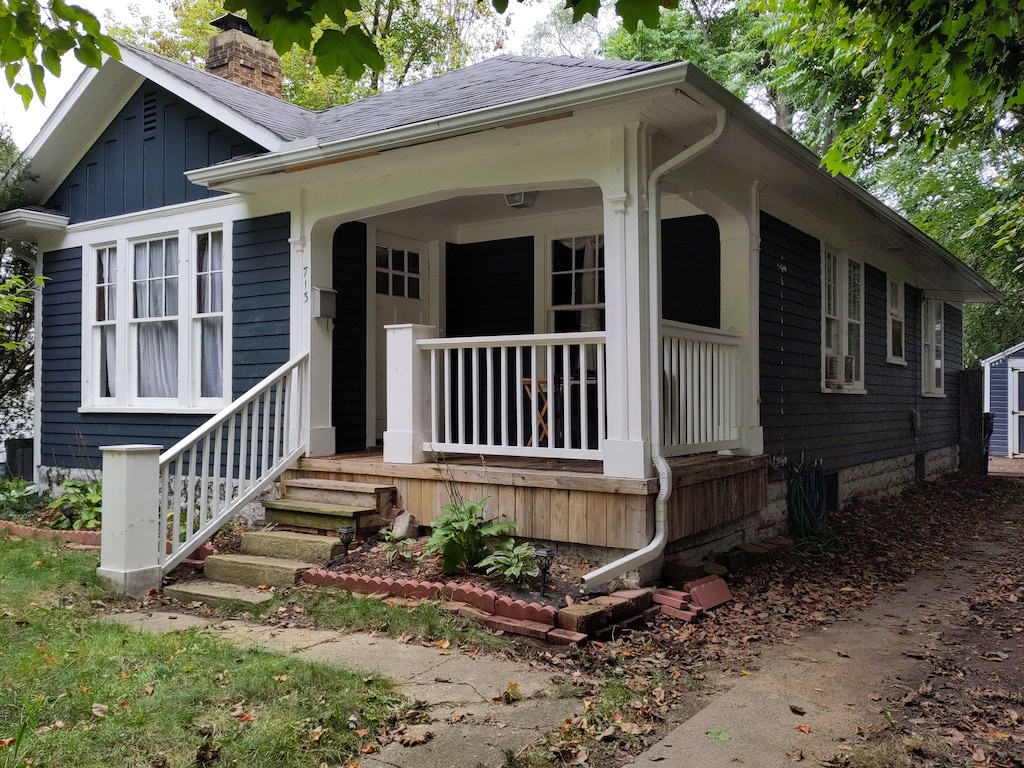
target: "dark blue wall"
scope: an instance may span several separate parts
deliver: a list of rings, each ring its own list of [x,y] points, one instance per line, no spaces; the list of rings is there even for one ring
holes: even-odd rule
[[[233,333],[232,363],[233,367],[233,397],[238,397],[286,362],[290,356],[290,214],[283,213],[234,222],[232,242],[233,299],[232,303]]]
[[[46,205],[68,215],[71,223],[113,216],[206,198],[220,194],[188,182],[183,172],[241,156],[263,152],[261,147],[157,86],[147,82],[143,84],[58,188]]]
[[[99,446],[132,443],[156,444],[167,448],[205,421],[210,414],[114,413],[78,413],[81,402],[81,302],[82,254],[79,248],[43,253],[43,272],[48,279],[42,294],[41,376],[42,380],[40,448],[42,465],[101,469]],[[233,238],[233,337],[234,395],[241,394],[289,358],[288,308],[289,304],[289,214],[278,215],[235,222]]]
[[[1002,359],[992,363],[989,367],[989,404],[988,411],[993,414],[993,431],[989,446],[991,456],[1009,456],[1008,412],[1009,403],[1008,380],[1008,359]]]
[[[921,293],[907,285],[905,314],[907,366],[886,363],[886,274],[868,263],[865,269],[865,395],[821,392],[821,254],[818,240],[764,213],[761,218],[761,411],[766,453],[823,460],[826,473],[862,463],[950,446],[958,444],[958,374],[961,367],[961,312],[947,303],[944,308],[945,398],[929,398],[921,395]],[[920,417],[920,428],[915,432],[912,414],[916,410]]]

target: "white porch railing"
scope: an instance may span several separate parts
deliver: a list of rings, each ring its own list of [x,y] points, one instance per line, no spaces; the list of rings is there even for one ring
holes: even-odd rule
[[[605,333],[601,332],[456,338],[418,339],[417,346],[429,354],[430,425],[424,451],[566,458],[602,459],[606,427]]]
[[[289,361],[160,456],[158,513],[160,546],[158,554],[161,576],[165,575],[205,541],[235,514],[282,474],[305,450],[301,426],[304,385],[308,358],[308,353]]]
[[[663,455],[674,456],[740,447],[740,401],[739,356],[743,334],[663,320],[662,327],[662,376]]]

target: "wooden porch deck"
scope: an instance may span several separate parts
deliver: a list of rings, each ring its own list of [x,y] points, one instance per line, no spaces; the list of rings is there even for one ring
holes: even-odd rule
[[[487,513],[515,521],[518,537],[626,550],[644,547],[654,534],[654,509],[658,486],[657,478],[629,479],[604,477],[601,461],[451,455],[439,462],[412,465],[385,463],[379,450],[302,459],[291,475],[392,485],[397,489],[396,507],[412,512],[423,524],[434,520],[456,492],[464,499],[489,498]],[[673,493],[668,503],[669,539],[674,542],[758,512],[767,502],[767,456],[740,457],[701,454],[669,459],[673,472]]]

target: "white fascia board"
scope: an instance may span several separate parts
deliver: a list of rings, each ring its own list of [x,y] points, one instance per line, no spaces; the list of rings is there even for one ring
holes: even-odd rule
[[[695,67],[691,67],[686,73],[686,83],[681,89],[700,103],[709,98],[725,109],[754,133],[807,172],[820,176],[839,188],[843,194],[866,208],[890,227],[911,240],[920,248],[939,261],[972,287],[967,301],[982,303],[1001,300],[1004,296],[998,289],[961,261],[944,247],[872,195],[857,183],[846,177],[833,175],[822,167],[821,158],[790,135],[766,119],[716,81]]]
[[[284,143],[284,139],[243,117],[206,93],[179,79],[157,67],[127,48],[121,48],[122,64],[130,67],[139,74],[170,92],[184,99],[190,104],[214,119],[253,141],[271,152],[276,152]]]
[[[986,366],[999,360],[1007,358],[1024,349],[1024,341],[1009,348],[1005,349],[990,357],[981,360],[979,364]]]
[[[0,235],[6,238],[27,241],[35,241],[41,233],[50,232],[61,232],[66,230],[69,220],[67,216],[41,211],[26,209],[15,209],[0,214]]]
[[[23,157],[30,159],[32,176],[26,186],[30,195],[39,202],[47,200],[108,126],[112,115],[117,114],[129,100],[143,81],[142,77],[126,67],[120,67],[108,60],[101,69],[87,68],[78,78],[44,123],[39,133],[24,151]]]
[[[339,160],[348,156],[383,151],[485,130],[510,123],[539,117],[547,113],[581,108],[619,97],[674,87],[684,82],[691,67],[686,61],[592,85],[580,87],[539,97],[462,113],[446,118],[421,122],[329,143],[310,146],[304,141],[296,148],[284,143],[280,151],[267,155],[228,162],[187,172],[186,176],[193,183],[214,188],[237,181],[286,171],[297,166]]]

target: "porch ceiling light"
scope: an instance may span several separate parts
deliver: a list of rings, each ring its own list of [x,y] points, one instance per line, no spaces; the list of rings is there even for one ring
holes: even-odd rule
[[[536,191],[526,191],[522,192],[506,193],[504,196],[506,204],[509,208],[519,209],[532,207],[537,198],[539,193]]]

